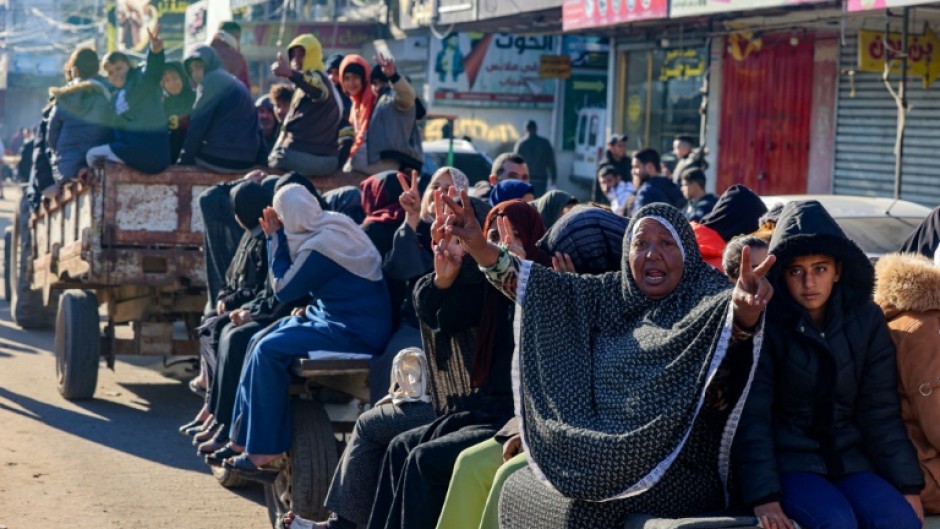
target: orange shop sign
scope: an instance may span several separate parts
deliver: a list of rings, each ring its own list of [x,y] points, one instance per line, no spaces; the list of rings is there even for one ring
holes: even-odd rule
[[[888,46],[885,45],[885,33],[881,31],[859,30],[858,67],[859,71],[883,74],[885,67],[885,60],[892,61],[891,72],[897,75],[901,70],[901,61],[896,51],[902,48],[902,33],[888,33]],[[940,38],[926,23],[923,34],[909,34],[907,50],[909,75],[922,78],[925,87],[929,87],[940,75]]]

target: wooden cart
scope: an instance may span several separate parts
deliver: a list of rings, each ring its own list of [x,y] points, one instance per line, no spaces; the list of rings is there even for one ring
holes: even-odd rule
[[[198,210],[198,196],[210,187],[231,178],[194,167],[175,166],[158,175],[145,175],[122,164],[102,163],[91,169],[86,178],[66,184],[58,196],[33,213],[24,199],[12,231],[9,260],[13,318],[24,329],[54,325],[58,391],[67,399],[89,399],[95,392],[100,357],[113,369],[116,355],[194,356],[198,354],[197,328],[207,302],[202,217]]]

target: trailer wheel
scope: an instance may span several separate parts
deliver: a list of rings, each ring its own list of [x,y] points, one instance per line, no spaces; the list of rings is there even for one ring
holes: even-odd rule
[[[31,209],[24,193],[13,227],[10,248],[10,299],[12,319],[21,327],[25,329],[48,329],[54,326],[56,311],[52,303],[49,308],[44,306],[41,292],[32,290],[30,286],[30,279],[27,272],[29,260],[31,256],[31,237],[28,230],[28,223]]]
[[[11,268],[12,264],[11,255],[11,249],[13,240],[12,231],[12,227],[7,227],[4,231],[4,259],[3,263],[4,271],[4,297],[5,301],[10,302],[12,297],[11,288]]]
[[[71,400],[89,399],[93,397],[97,382],[100,353],[100,329],[97,298],[92,291],[68,290],[61,296],[56,320],[55,339],[56,368],[59,391],[64,398]]]
[[[210,466],[212,474],[219,483],[221,485],[225,488],[230,489],[241,488],[253,483],[252,482],[241,477],[237,474],[222,467]]]
[[[288,454],[284,469],[273,484],[265,486],[265,496],[270,519],[275,527],[279,519],[289,510],[307,519],[325,519],[330,512],[323,506],[339,456],[331,422],[321,403],[309,400],[294,399],[292,403],[293,425],[292,447]]]

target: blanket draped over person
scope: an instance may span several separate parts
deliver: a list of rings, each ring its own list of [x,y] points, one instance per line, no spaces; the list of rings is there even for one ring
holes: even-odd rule
[[[382,280],[381,259],[375,247],[358,225],[348,217],[343,214],[322,210],[313,195],[306,193],[286,192],[276,194],[273,206],[284,223],[284,228],[292,260],[296,260],[298,254],[304,251],[317,251],[335,262],[348,271],[358,276],[371,281]],[[281,189],[301,188],[300,184],[290,184]]]
[[[522,439],[534,472],[565,496],[598,502],[643,494],[658,482],[682,450],[703,405],[705,394],[727,352],[732,328],[731,285],[726,277],[703,261],[688,223],[679,211],[665,204],[653,204],[640,209],[624,236],[621,271],[593,277],[560,274],[523,260],[517,292],[517,353],[514,375],[517,415],[522,418]],[[656,301],[641,293],[628,264],[632,236],[641,218],[654,218],[672,232],[684,255],[682,279],[673,292]],[[715,455],[721,479],[727,484],[728,453],[740,413],[749,388],[745,387],[725,426],[720,453]],[[754,338],[755,350],[759,347],[761,333]]]

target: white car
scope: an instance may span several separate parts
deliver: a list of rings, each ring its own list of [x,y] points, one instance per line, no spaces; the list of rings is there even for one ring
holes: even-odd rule
[[[477,182],[488,178],[491,172],[493,160],[485,153],[477,149],[471,142],[461,139],[453,139],[454,161],[453,165],[467,175],[471,187]],[[422,149],[424,153],[424,164],[421,171],[423,176],[429,178],[439,167],[446,166],[451,140],[441,140],[422,141]]]
[[[778,204],[794,201],[815,200],[822,204],[850,239],[852,239],[873,261],[886,254],[898,251],[902,243],[930,212],[930,208],[909,201],[884,198],[844,195],[778,195],[761,197],[768,209]]]

